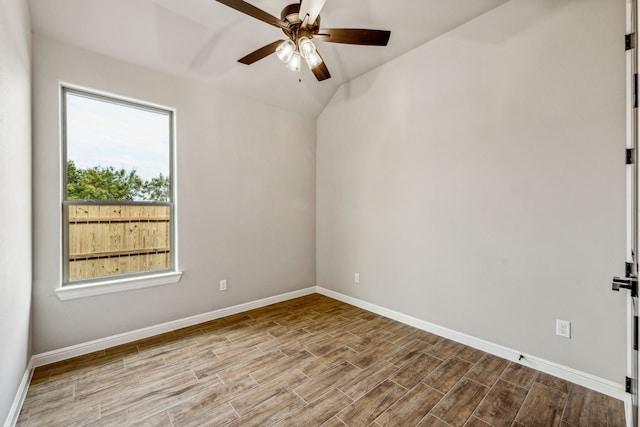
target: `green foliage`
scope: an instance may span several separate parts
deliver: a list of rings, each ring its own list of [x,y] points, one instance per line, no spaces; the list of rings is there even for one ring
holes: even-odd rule
[[[144,182],[143,187],[143,191],[146,196],[146,200],[161,201],[168,201],[170,194],[169,192],[170,188],[170,181],[169,176],[164,176],[161,172],[158,177],[152,178],[151,180]]]
[[[98,166],[86,169],[77,168],[74,162],[70,160],[67,165],[67,200],[99,200],[122,201],[132,201],[137,200],[165,202],[169,200],[170,186],[169,176],[160,175],[147,181],[143,181],[137,174],[135,170],[128,172],[124,169],[116,169],[111,166],[105,167]]]

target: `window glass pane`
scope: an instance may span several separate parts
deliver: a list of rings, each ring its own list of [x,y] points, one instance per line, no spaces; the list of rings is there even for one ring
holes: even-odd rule
[[[175,262],[173,251],[173,210],[171,185],[173,116],[171,111],[64,88],[63,93],[65,104],[63,115],[66,173],[64,211],[64,284],[81,281],[98,281],[106,277],[126,275],[141,275],[174,269]]]
[[[170,201],[170,154],[171,116],[169,112],[148,109],[122,103],[95,98],[67,91],[66,100],[67,200],[101,200]]]

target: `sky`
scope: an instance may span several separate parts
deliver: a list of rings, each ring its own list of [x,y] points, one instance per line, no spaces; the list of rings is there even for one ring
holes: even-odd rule
[[[161,173],[165,176],[169,176],[170,160],[170,115],[166,114],[81,96],[67,91],[66,105],[67,141],[67,159],[73,161],[78,168],[105,167],[112,166],[117,169],[136,170],[138,175],[144,180],[156,177]]]

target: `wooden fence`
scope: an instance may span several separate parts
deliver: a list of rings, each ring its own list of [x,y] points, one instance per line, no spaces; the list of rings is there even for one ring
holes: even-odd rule
[[[171,206],[146,204],[102,205],[98,204],[84,205],[68,205],[69,213],[69,263],[68,276],[70,281],[124,274],[167,269],[171,268],[170,243],[171,231],[170,220]]]

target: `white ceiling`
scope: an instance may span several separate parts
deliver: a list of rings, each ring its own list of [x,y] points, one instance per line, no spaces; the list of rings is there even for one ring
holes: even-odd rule
[[[358,46],[317,42],[317,46],[331,72],[332,78],[319,83],[308,69],[303,69],[299,83],[297,73],[291,72],[273,55],[249,66],[238,63],[237,59],[273,41],[284,38],[282,31],[212,0],[30,0],[33,31],[63,42],[156,70],[203,80],[256,100],[287,109],[294,108],[307,115],[317,116],[339,86],[468,21],[507,1],[501,0],[328,0],[321,14],[322,28],[363,28],[391,30],[391,37],[387,47]],[[252,4],[279,18],[280,11],[293,0],[249,0]]]

